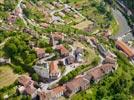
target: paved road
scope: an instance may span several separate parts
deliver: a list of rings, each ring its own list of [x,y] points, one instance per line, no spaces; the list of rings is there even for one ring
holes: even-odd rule
[[[124,34],[130,31],[130,28],[128,24],[126,19],[125,18],[119,10],[115,10],[113,9],[112,11],[114,16],[116,20],[119,25],[119,30],[116,36],[115,37],[115,38],[122,37],[124,35],[126,35]]]
[[[114,36],[111,37],[114,39],[116,39],[120,37],[126,42],[133,40],[134,40],[134,37],[131,32],[129,32],[131,29],[128,24],[126,19],[125,18],[119,10],[116,10],[112,9],[113,14],[116,20],[119,25],[119,29],[118,33]]]

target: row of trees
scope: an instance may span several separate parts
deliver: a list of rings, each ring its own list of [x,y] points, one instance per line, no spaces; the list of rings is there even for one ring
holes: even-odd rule
[[[80,74],[81,71],[86,68],[90,66],[86,65],[83,65],[81,66],[80,66],[74,70],[67,74],[67,75],[62,77],[59,82],[61,84],[63,84],[69,81],[75,77],[79,74]]]

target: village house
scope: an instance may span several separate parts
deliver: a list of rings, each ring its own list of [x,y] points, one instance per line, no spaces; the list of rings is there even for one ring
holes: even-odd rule
[[[35,84],[34,83],[34,82],[31,78],[31,77],[24,75],[23,75],[18,78],[18,82],[22,85],[26,87],[26,86],[31,85]]]
[[[42,48],[35,48],[35,51],[38,58],[40,59],[45,57],[45,50]]]
[[[49,24],[45,23],[41,23],[40,26],[44,28],[48,28],[49,26]]]
[[[55,33],[51,33],[50,38],[50,44],[54,45],[52,46],[59,44],[61,43],[59,42],[64,40],[64,34],[60,32],[53,32]]]
[[[25,87],[23,86],[18,86],[17,93],[23,94],[25,90]]]
[[[60,54],[61,57],[65,57],[69,56],[69,51],[62,45],[58,45],[56,48]]]
[[[30,85],[28,85],[27,87],[26,85],[24,92],[25,90],[24,94],[29,95],[33,98],[35,98],[37,95],[37,90],[34,86]]]
[[[16,16],[18,17],[21,12],[22,14],[22,9],[18,8],[14,10],[14,11],[10,14]]]
[[[104,49],[103,45],[99,44],[98,43],[97,48],[100,54],[104,57],[106,57],[107,52],[105,48]]]
[[[37,100],[49,100],[46,92],[42,90],[43,91],[38,91],[37,96]]]
[[[16,9],[12,12],[11,13],[9,17],[7,19],[8,23],[11,24],[15,22],[17,18],[18,16],[19,18],[19,14],[22,13],[22,10],[18,8]]]
[[[90,84],[92,77],[90,73],[87,73],[82,77],[89,81]]]
[[[107,74],[111,72],[114,72],[117,68],[115,64],[104,64],[100,67],[103,72],[103,73]]]
[[[13,15],[11,15],[7,18],[7,22],[10,24],[14,23],[15,22],[17,17]]]
[[[67,89],[65,93],[66,96],[69,97],[75,93],[79,91],[87,89],[89,86],[89,84],[90,82],[82,77],[79,77],[72,80],[73,81],[68,82],[64,85],[66,88]]]
[[[99,68],[101,67],[96,67],[98,68],[93,68],[95,69],[91,70],[88,72],[92,77],[91,81],[95,82],[96,83],[100,81],[104,75],[103,71]]]
[[[67,89],[63,86],[59,86],[57,87],[53,89],[52,89],[50,93],[51,93],[51,100],[56,99],[57,100],[58,97],[59,99],[59,97],[64,95],[64,93],[66,90]]]
[[[33,98],[35,98],[37,95],[37,91],[35,90],[37,90],[34,86],[34,82],[31,78],[31,77],[24,75],[23,75],[19,77],[18,80],[18,82],[23,86],[19,86],[17,90],[18,90],[19,93],[23,93],[24,94],[29,95]]]
[[[65,58],[65,64],[69,65],[75,63],[75,57],[71,55]]]
[[[116,42],[116,44],[117,48],[123,51],[128,57],[128,58],[133,59],[134,59],[134,50],[129,47],[126,43],[121,40],[118,39]]]
[[[107,38],[109,38],[110,35],[111,37],[111,31],[110,30],[106,30],[103,32],[103,36]]]
[[[60,77],[61,74],[58,67],[58,62],[56,61],[52,61],[51,63],[50,61],[49,70],[49,75],[50,79],[54,80]]]
[[[115,63],[114,64],[106,63],[108,64],[103,64],[99,67],[92,69],[89,71],[87,73],[84,77],[86,79],[92,82],[95,82],[96,83],[100,81],[104,75],[114,71],[118,68],[117,67]]]
[[[77,47],[75,51],[74,50],[75,60],[78,62],[82,62],[83,61],[82,56],[83,58],[83,49],[78,47]]]
[[[105,64],[109,63],[110,64],[115,64],[116,62],[116,60],[114,58],[107,56],[106,57],[103,61],[102,63]]]

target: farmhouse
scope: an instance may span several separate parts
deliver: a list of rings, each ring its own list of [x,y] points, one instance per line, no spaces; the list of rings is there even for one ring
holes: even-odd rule
[[[89,72],[89,73],[92,77],[92,81],[97,83],[100,79],[101,81],[101,79],[104,75],[103,71],[102,71],[99,67],[94,69],[90,71]]]
[[[64,93],[66,90],[67,89],[63,86],[59,86],[51,90],[51,98],[54,99],[64,95]]]
[[[18,78],[18,82],[22,85],[26,87],[26,86],[31,85],[35,84],[34,83],[34,82],[31,78],[31,77],[24,75],[23,75]]]
[[[35,87],[34,86],[34,82],[35,81],[31,80],[31,77],[25,75],[21,76],[18,78],[18,82],[22,85],[24,85],[18,88],[18,89],[20,93],[24,92],[22,93],[29,95],[33,98],[35,98],[37,96],[37,92]]]
[[[75,57],[71,55],[67,57],[66,56],[65,63],[69,65],[74,63],[75,61]]]
[[[45,50],[42,48],[35,48],[36,54],[39,59],[46,57],[45,56]]]
[[[115,69],[116,71],[116,66],[113,64],[105,64],[101,66],[101,71],[102,69],[103,73],[107,74],[114,71]]]
[[[53,32],[55,33],[51,33],[50,38],[50,44],[55,45],[59,44],[61,40],[62,42],[64,39],[64,34],[59,32]]]
[[[82,77],[77,77],[79,78],[76,78],[69,82],[65,84],[67,91],[65,93],[66,96],[69,97],[73,94],[81,90],[84,90],[88,88],[89,83],[90,82]]]
[[[126,43],[121,40],[117,40],[116,43],[117,48],[118,48],[124,52],[129,58],[134,58],[134,50],[131,49]]]
[[[69,56],[69,52],[63,45],[59,45],[55,48],[59,51],[61,57],[65,57]]]
[[[116,60],[108,56],[106,56],[106,57],[103,61],[102,63],[105,64],[109,63],[110,64],[115,64],[116,62]]]

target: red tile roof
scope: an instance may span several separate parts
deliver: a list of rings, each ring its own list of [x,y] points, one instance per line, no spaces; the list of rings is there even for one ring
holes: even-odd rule
[[[74,89],[79,88],[86,84],[88,84],[88,81],[82,77],[77,77],[79,78],[76,78],[66,84],[66,87],[70,89],[69,90],[73,91]]]
[[[103,75],[104,77],[104,74],[102,70],[101,70],[99,66],[98,68],[96,68],[92,70],[89,72],[93,78],[95,80],[96,80],[102,77]]]
[[[52,37],[56,40],[60,40],[64,38],[64,37],[63,33],[59,32],[54,32],[53,34],[52,32]]]
[[[59,86],[57,87],[51,90],[53,91],[51,92],[52,94],[52,96],[54,96],[61,93],[66,91],[66,88],[63,86]]]
[[[45,91],[40,91],[39,93],[38,91],[39,99],[40,100],[48,100],[47,95]]]
[[[113,64],[105,64],[101,66],[101,70],[105,73],[106,73],[113,70],[115,65]]]
[[[103,62],[104,63],[115,64],[116,62],[116,60],[115,59],[108,56],[107,55]]]
[[[58,44],[57,49],[60,50],[61,54],[64,54],[69,52],[63,45],[59,45]]]
[[[50,69],[50,74],[55,74],[59,72],[58,68],[58,64],[57,66],[58,62],[56,61],[52,61],[50,64],[50,68],[49,71]]]
[[[23,75],[18,78],[18,82],[24,86],[31,85],[33,85],[34,81],[31,80],[31,77],[24,75]]]
[[[43,58],[45,54],[45,50],[42,48],[35,48],[36,54],[38,58]]]
[[[38,54],[46,53],[44,52],[46,51],[42,48],[35,48],[35,50],[38,56]]]
[[[36,90],[36,88],[32,86],[27,86],[25,90],[26,93],[30,95],[32,95]]]
[[[49,26],[49,24],[45,23],[41,23],[40,25],[45,28],[48,28]]]
[[[130,58],[134,56],[134,52],[126,43],[121,40],[117,40],[116,43],[117,46],[123,50],[123,52],[127,54],[129,56],[127,57],[131,57]]]

